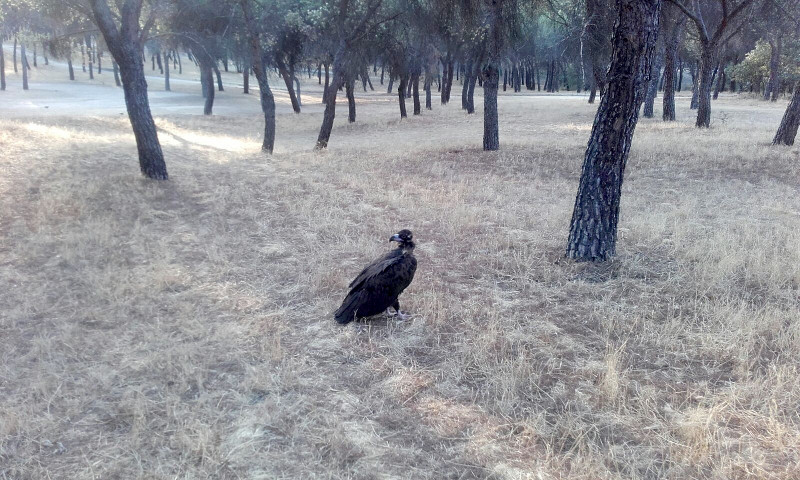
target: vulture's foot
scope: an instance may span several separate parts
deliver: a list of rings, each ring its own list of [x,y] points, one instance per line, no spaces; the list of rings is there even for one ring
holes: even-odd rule
[[[405,321],[410,319],[412,315],[403,312],[401,311],[397,311],[395,317],[397,319],[401,321]]]

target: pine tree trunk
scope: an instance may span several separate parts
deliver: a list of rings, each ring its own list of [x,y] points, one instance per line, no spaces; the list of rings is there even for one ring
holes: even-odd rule
[[[215,92],[213,74],[213,69],[211,66],[209,61],[204,59],[200,62],[202,82],[202,87],[205,98],[204,109],[204,115],[212,115],[213,111],[213,105],[215,97]]]
[[[2,35],[0,35],[0,91],[6,91],[5,62],[3,48]]]
[[[406,118],[407,116],[405,101],[405,95],[408,76],[403,74],[400,79],[400,83],[398,89],[398,98],[401,118]]]
[[[169,60],[165,51],[164,54],[164,60],[163,65],[164,69],[165,91],[171,91],[170,82]]]
[[[800,125],[800,84],[795,89],[792,99],[783,116],[781,123],[772,143],[774,145],[783,145],[792,146],[796,137],[798,129],[798,125]]]
[[[461,77],[464,81],[462,86],[461,97],[461,107],[463,111],[467,109],[469,86],[469,79],[468,77],[472,74],[465,74]],[[471,62],[465,66],[465,71],[471,72],[472,66]]]
[[[412,87],[413,109],[413,115],[421,115],[421,105],[419,91],[419,83],[420,75],[416,73],[412,76]]]
[[[288,92],[294,113],[300,113],[301,109],[293,86],[293,82],[291,74],[286,65],[280,57],[281,56],[276,56],[276,63],[278,67],[278,70],[283,80]]]
[[[425,76],[425,80],[424,85],[426,100],[426,110],[432,110],[432,96],[431,92],[432,84],[432,80],[431,76],[428,71]]]
[[[224,89],[221,77],[221,73],[217,66],[216,61],[215,59],[212,64],[212,68],[217,80],[218,91],[224,91]],[[212,82],[212,87],[213,85],[213,80]]]
[[[334,123],[337,92],[344,82],[344,57],[346,54],[346,45],[342,42],[338,48],[334,57],[333,74],[332,83],[326,86],[325,103],[326,107],[324,112],[323,121],[320,130],[315,148],[320,149],[327,148],[332,129]],[[326,67],[326,85],[327,83],[327,69]]]
[[[661,58],[656,54],[657,58],[653,61],[651,69],[649,82],[648,82],[643,111],[643,116],[647,118],[653,118],[654,114],[654,102],[657,95],[658,83],[660,75],[660,67]]]
[[[640,108],[643,101],[653,58],[658,29],[661,0],[617,0],[619,14],[612,37],[612,56],[608,74],[607,89],[600,102],[586,152],[574,208],[566,250],[566,257],[580,260],[603,261],[614,255],[616,250],[617,228],[623,175]]]
[[[150,109],[147,95],[147,88],[140,50],[134,45],[124,44],[115,46],[116,55],[119,66],[128,115],[131,122],[136,140],[139,157],[140,170],[146,176],[153,179],[166,180],[168,176],[162,150],[158,138],[156,128]]]
[[[662,117],[663,121],[675,121],[675,83],[676,61],[680,39],[683,28],[685,17],[674,6],[670,5],[671,19],[674,23],[668,32],[668,36],[665,40],[665,56],[663,98],[662,102],[663,108]],[[677,15],[680,15],[680,19],[676,21]]]
[[[345,84],[347,100],[348,100],[348,122],[353,124],[356,120],[356,107],[354,97],[354,86],[355,80],[351,77]]]
[[[709,128],[711,115],[711,93],[712,89],[714,68],[716,64],[716,46],[712,44],[702,45],[701,63],[700,64],[698,91],[698,112],[696,122],[696,127],[701,128]]]
[[[121,82],[119,76],[119,69],[118,65],[116,61],[112,60],[112,68],[115,82],[117,87],[121,86]],[[71,69],[71,63],[70,65],[70,71]]]
[[[497,98],[498,92],[499,72],[496,64],[490,62],[487,66],[484,72],[483,90],[484,92],[484,118],[483,151],[493,151],[499,149],[499,124]]]
[[[23,90],[29,90],[28,79],[28,68],[29,68],[26,57],[26,51],[25,44],[21,42],[21,53],[20,51],[21,58],[22,76],[23,86]]]
[[[472,114],[475,112],[474,95],[475,86],[477,82],[478,72],[477,73],[478,67],[477,65],[473,65],[472,69],[468,78],[468,86],[467,105],[466,109],[468,114]]]

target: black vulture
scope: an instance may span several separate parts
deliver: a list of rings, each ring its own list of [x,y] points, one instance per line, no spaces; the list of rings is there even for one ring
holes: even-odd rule
[[[336,321],[342,324],[347,324],[357,318],[373,316],[385,311],[390,307],[394,308],[398,316],[405,317],[400,311],[398,297],[412,281],[416,270],[417,261],[413,254],[415,246],[411,230],[403,229],[388,240],[398,242],[397,248],[388,252],[367,266],[349,285],[350,290],[339,309],[334,314]]]

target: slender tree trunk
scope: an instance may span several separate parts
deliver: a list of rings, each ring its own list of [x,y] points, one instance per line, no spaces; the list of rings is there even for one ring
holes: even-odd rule
[[[677,87],[677,91],[680,92],[682,91],[682,83],[684,72],[684,64],[682,58],[678,57],[679,61],[678,62],[678,70]]]
[[[83,39],[81,39],[80,44],[81,55],[82,65],[82,71],[85,73],[87,71],[86,64],[86,59],[85,44]]]
[[[204,115],[212,115],[213,111],[213,105],[215,97],[215,92],[213,74],[213,70],[209,60],[203,58],[200,62],[201,75],[202,81],[202,87],[205,98],[204,109]]]
[[[330,83],[329,68],[329,64],[325,62],[325,82],[323,92],[323,103],[327,103],[327,99],[328,91]]]
[[[448,52],[443,62],[444,71],[443,74],[443,83],[441,91],[441,105],[447,105],[449,101],[451,88],[453,80],[453,62],[450,51]]]
[[[71,52],[70,55],[67,59],[69,78],[72,82],[73,81],[75,80],[74,69],[72,61]],[[118,86],[122,84],[118,83]]]
[[[243,78],[243,94],[249,94],[249,88],[250,70],[251,68],[249,64],[245,64],[245,65],[242,72]]]
[[[472,64],[470,61],[465,67],[465,73],[466,74],[462,75],[463,82],[461,94],[461,106],[462,110],[466,110],[467,108],[469,88],[469,76],[471,76],[471,72],[469,75],[467,72],[470,72],[472,68]]]
[[[718,99],[719,94],[724,88],[725,78],[725,63],[720,61],[718,68],[718,73],[713,91],[712,99]]]
[[[477,65],[473,65],[472,69],[468,78],[468,86],[467,105],[466,109],[468,114],[472,114],[475,112],[474,95],[475,86],[477,81],[478,73],[477,71],[478,67]]]
[[[643,101],[657,37],[661,0],[617,0],[619,14],[612,37],[612,56],[608,74],[608,84],[597,111],[582,169],[579,187],[575,203],[566,250],[566,257],[580,260],[603,261],[614,255],[616,250],[617,228],[623,175],[632,139],[637,122],[639,109]]]
[[[795,89],[790,103],[785,112],[778,130],[772,142],[773,145],[782,145],[793,146],[800,123],[800,84]]]
[[[14,73],[18,73],[17,60],[17,45],[18,41],[16,35],[14,36],[13,53],[13,63]]]
[[[294,75],[293,77],[295,85],[295,90],[298,106],[302,107],[302,101],[301,97],[300,84],[298,76]]]
[[[289,94],[294,113],[300,113],[301,109],[293,85],[293,80],[290,72],[283,60],[279,55],[276,55],[276,61],[278,68],[278,70],[283,80]]]
[[[384,83],[384,76],[385,66],[383,63],[381,66],[380,85],[383,85]]]
[[[26,50],[24,42],[21,45],[21,60],[23,83],[23,90],[29,90],[28,79],[28,70],[29,68],[26,57]]]
[[[354,78],[350,78],[345,84],[346,94],[348,102],[348,122],[353,124],[356,120],[356,106],[354,96],[354,86],[355,82]]]
[[[327,148],[335,117],[336,99],[338,90],[343,84],[345,80],[344,75],[344,57],[347,53],[347,46],[342,42],[339,46],[334,56],[333,75],[332,83],[326,87],[325,109],[322,123],[315,148],[316,149],[322,149]],[[326,68],[326,85],[327,83],[327,66]]]
[[[2,35],[0,35],[0,91],[6,91],[5,62],[3,48]]]
[[[170,81],[169,60],[166,51],[164,53],[164,60],[163,64],[164,72],[165,87],[165,91],[171,91],[170,85]]]
[[[182,75],[182,64],[180,56],[176,49],[175,54],[175,55],[177,58],[178,65],[179,75]]]
[[[676,61],[680,39],[685,19],[681,12],[677,11],[676,7],[670,4],[664,8],[670,8],[670,13],[669,17],[672,24],[668,32],[668,36],[665,40],[664,90],[662,103],[663,107],[662,117],[663,121],[675,121],[675,83]],[[679,19],[675,18],[680,15]]]
[[[216,60],[214,60],[212,64],[212,68],[217,80],[218,90],[219,91],[224,91],[224,89],[221,77],[221,73],[216,64]],[[213,78],[212,80],[212,90],[213,88]]]
[[[401,119],[407,117],[405,101],[406,86],[408,81],[408,76],[404,74],[400,77],[400,81],[398,89],[398,96],[400,112]]]
[[[652,63],[649,81],[647,87],[645,98],[643,113],[644,117],[649,118],[653,118],[654,114],[654,104],[657,93],[660,70],[661,57],[656,53],[656,58]]]
[[[421,105],[419,91],[419,85],[420,75],[416,72],[412,77],[412,87],[413,109],[413,115],[421,115]]]
[[[95,43],[96,50],[97,72],[98,74],[102,74],[102,55],[103,53],[96,41]]]
[[[427,110],[432,110],[432,95],[431,91],[432,87],[432,78],[430,72],[426,72],[424,86],[425,91],[426,101],[425,100]]]
[[[698,89],[698,112],[696,122],[696,127],[701,128],[710,128],[711,106],[711,93],[713,81],[713,74],[716,63],[716,46],[711,44],[704,44],[702,47]]]
[[[35,41],[33,43],[34,50],[33,51],[33,66],[36,68],[38,68],[37,61],[37,45]]]
[[[116,86],[121,86],[121,82],[119,76],[119,69],[118,65],[115,60],[112,60],[112,68],[114,76]],[[71,69],[71,64],[70,66],[70,71]]]
[[[782,36],[779,34],[775,40],[770,40],[771,53],[770,58],[770,74],[768,88],[764,99],[776,102],[779,91],[780,81],[780,63],[782,51]]]

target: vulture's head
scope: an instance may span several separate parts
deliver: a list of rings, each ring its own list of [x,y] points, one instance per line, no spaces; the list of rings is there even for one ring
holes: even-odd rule
[[[389,242],[398,242],[398,247],[406,249],[414,249],[413,236],[411,231],[407,229],[404,229],[390,237]]]

